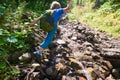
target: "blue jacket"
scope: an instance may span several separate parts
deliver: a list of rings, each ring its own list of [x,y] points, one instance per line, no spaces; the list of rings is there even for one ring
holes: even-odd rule
[[[59,8],[61,9],[55,9],[53,13],[54,17],[54,29],[52,31],[48,32],[48,33],[45,39],[40,45],[43,49],[46,49],[49,45],[50,44],[51,44],[54,37],[55,33],[57,30],[57,24],[59,20],[60,19],[62,14],[64,13],[63,8]]]

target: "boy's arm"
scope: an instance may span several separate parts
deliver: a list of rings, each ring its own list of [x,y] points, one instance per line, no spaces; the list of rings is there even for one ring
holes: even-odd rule
[[[40,21],[40,17],[36,18],[30,25],[30,27],[34,27],[37,22]]]
[[[70,10],[72,2],[73,1],[69,0],[68,1],[67,7],[64,8],[64,12],[66,12]]]

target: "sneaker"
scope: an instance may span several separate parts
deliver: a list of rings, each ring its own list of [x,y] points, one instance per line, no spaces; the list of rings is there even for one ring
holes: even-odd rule
[[[36,50],[38,51],[33,52],[34,60],[39,63],[41,62],[42,56],[42,52],[41,54],[40,50]]]
[[[41,54],[40,50],[35,51],[33,54],[35,54],[41,56],[42,56],[42,52]]]

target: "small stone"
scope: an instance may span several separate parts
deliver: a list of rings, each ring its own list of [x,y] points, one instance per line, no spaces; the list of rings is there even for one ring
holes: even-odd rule
[[[44,80],[50,80],[48,78],[44,78]]]
[[[33,62],[32,67],[37,68],[35,67],[40,67],[40,64],[36,63],[34,63]]]
[[[27,53],[23,54],[23,55],[19,57],[19,60],[25,62],[29,61],[31,59],[31,55],[28,53]]]
[[[113,77],[117,78],[115,79],[120,79],[120,70],[118,69],[113,69],[112,72]]]
[[[90,47],[88,46],[92,47],[94,46],[90,43],[86,41],[86,43],[85,41],[82,45],[86,47]]]
[[[77,40],[77,37],[72,37],[71,40]]]
[[[65,44],[65,41],[58,39],[57,42],[59,44]]]

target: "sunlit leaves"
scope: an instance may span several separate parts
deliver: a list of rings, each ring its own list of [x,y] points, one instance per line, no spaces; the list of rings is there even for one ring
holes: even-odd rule
[[[0,4],[0,16],[2,16],[4,14],[5,8],[4,6]]]
[[[0,29],[0,35],[2,35],[2,30],[4,29]]]
[[[20,71],[18,70],[13,70],[9,72],[13,75],[19,75]]]
[[[12,43],[16,43],[18,40],[14,37],[9,37],[5,39],[7,40],[5,41]]]
[[[5,44],[6,43],[2,40],[0,40],[0,46]]]
[[[6,70],[7,69],[7,65],[3,62],[0,62],[0,73],[2,70],[2,72]]]

